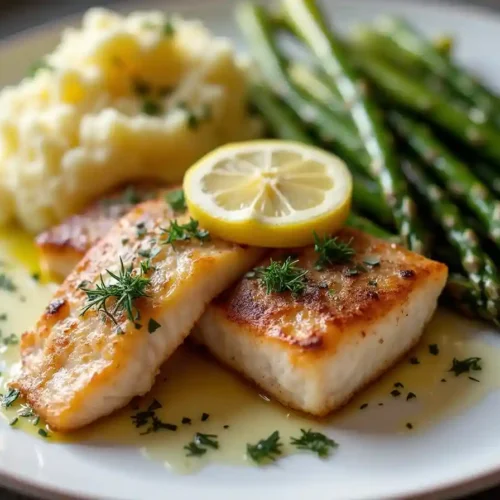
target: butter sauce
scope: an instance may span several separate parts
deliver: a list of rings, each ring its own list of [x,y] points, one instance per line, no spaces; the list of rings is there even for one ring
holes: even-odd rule
[[[96,446],[117,446],[130,447],[178,472],[188,472],[212,462],[237,464],[250,463],[245,453],[247,443],[254,444],[279,429],[283,445],[283,454],[296,451],[289,443],[291,436],[299,437],[301,428],[320,431],[335,439],[335,431],[346,429],[361,433],[408,433],[424,431],[426,427],[461,413],[500,385],[500,350],[475,338],[478,325],[441,309],[428,327],[420,345],[377,382],[361,393],[345,408],[328,419],[319,421],[286,409],[220,366],[206,354],[187,346],[179,350],[164,368],[151,392],[115,414],[71,435],[60,435],[47,428],[49,441],[82,442]],[[0,290],[0,319],[2,338],[13,333],[19,335],[34,324],[51,297],[54,285],[33,280],[32,273],[38,271],[36,251],[29,237],[15,230],[0,232],[0,270],[15,283],[16,291]],[[157,432],[143,435],[148,426],[136,428],[131,417],[139,411],[144,411],[155,398],[163,406],[155,412],[162,421],[177,425],[177,431],[162,429]],[[0,382],[5,394],[7,381],[19,367],[19,345],[4,345],[0,340]],[[184,448],[193,438],[196,432],[217,435],[219,450],[210,449],[201,457],[187,457]],[[457,376],[449,371],[453,358],[461,359],[480,356],[482,369]],[[12,428],[37,434],[40,428],[46,429],[43,422],[33,425],[34,418],[19,418]],[[21,405],[17,402],[11,407],[2,409],[2,416],[9,422],[16,417]]]

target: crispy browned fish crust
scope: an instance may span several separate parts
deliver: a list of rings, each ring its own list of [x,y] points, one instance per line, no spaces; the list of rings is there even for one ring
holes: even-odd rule
[[[214,300],[200,321],[195,337],[220,359],[253,380],[285,404],[318,415],[323,415],[344,403],[358,390],[385,370],[417,342],[424,326],[432,315],[447,276],[447,266],[354,230],[344,228],[339,235],[340,239],[351,244],[357,250],[353,262],[338,265],[319,271],[315,267],[318,256],[312,247],[296,249],[287,252],[277,251],[259,264],[266,267],[271,260],[281,260],[291,253],[298,261],[298,266],[308,270],[306,290],[300,297],[294,298],[288,293],[267,293],[259,279],[244,279]],[[377,265],[366,264],[375,256],[381,262]]]

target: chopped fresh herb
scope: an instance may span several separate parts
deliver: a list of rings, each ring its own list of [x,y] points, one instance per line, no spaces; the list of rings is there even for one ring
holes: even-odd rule
[[[328,295],[331,297],[333,297],[338,293],[333,289],[329,289],[328,291]]]
[[[0,331],[0,337],[2,341],[2,343],[6,346],[12,345],[16,345],[19,343],[19,339],[17,335],[13,333],[6,337],[2,337]]]
[[[14,283],[6,274],[2,273],[0,275],[0,290],[4,290],[8,292],[14,292],[18,289]]]
[[[350,262],[355,254],[355,250],[350,246],[351,240],[347,243],[342,242],[336,237],[332,237],[324,236],[322,240],[314,230],[313,234],[314,238],[314,251],[319,255],[315,265],[316,269],[320,270],[330,265]]]
[[[438,355],[439,353],[439,348],[437,344],[431,344],[427,347],[429,347],[429,350],[430,354],[434,355]]]
[[[378,286],[378,284],[376,280],[369,280],[368,283],[368,285],[376,287]]]
[[[5,395],[1,395],[1,400],[0,405],[5,408],[12,406],[12,405],[18,398],[20,394],[20,390],[10,388],[8,393]]]
[[[352,267],[345,270],[344,274],[349,277],[358,275],[367,271],[367,269],[361,264],[356,264],[356,265]]]
[[[165,197],[167,202],[175,212],[184,212],[187,208],[183,189],[179,189],[169,192]]]
[[[148,115],[152,116],[156,116],[160,115],[163,111],[162,107],[160,103],[150,98],[145,98],[143,101],[142,108],[142,112]]]
[[[404,388],[404,385],[400,382],[396,382],[395,384],[394,382],[394,387],[399,388]]]
[[[163,34],[167,37],[172,37],[175,33],[175,28],[171,20],[169,19],[167,19],[164,24],[163,27]]]
[[[411,430],[412,428],[413,430],[413,426],[412,424],[408,422],[407,424],[406,422],[406,427]]]
[[[442,377],[441,382],[446,382],[446,380],[447,379],[443,378]]]
[[[416,394],[412,392],[409,392],[406,398],[407,401],[412,399],[415,398],[416,398]]]
[[[473,371],[478,371],[482,370],[480,363],[482,358],[476,357],[471,357],[463,360],[459,360],[455,358],[453,359],[452,366],[448,371],[450,372],[454,372],[455,376],[459,376],[463,373],[468,373],[472,370]]]
[[[144,237],[147,232],[147,230],[144,222],[141,222],[136,225],[136,229],[137,237],[140,238]]]
[[[219,444],[217,439],[218,435],[210,434],[196,433],[194,438],[194,442],[199,446],[209,447],[214,449],[218,449],[219,448]]]
[[[360,410],[362,410],[368,407],[368,403],[364,403],[360,406]]]
[[[226,425],[223,426],[224,429],[228,429],[230,426],[226,424]]]
[[[134,305],[134,301],[142,297],[148,297],[146,289],[150,283],[150,279],[144,276],[144,268],[138,272],[134,272],[131,266],[125,266],[122,259],[120,257],[120,270],[118,275],[108,270],[106,271],[115,282],[108,284],[105,283],[101,273],[100,280],[95,289],[85,288],[81,290],[87,294],[87,303],[80,315],[83,316],[89,310],[94,308],[105,316],[112,320],[115,325],[118,326],[118,321],[115,315],[120,311],[126,312],[128,319],[133,322],[138,319],[139,311]],[[114,307],[110,312],[107,302],[111,299],[115,299]]]
[[[46,438],[50,437],[49,436],[48,432],[44,429],[40,429],[42,428],[38,429],[38,433],[41,437]]]
[[[283,262],[279,262],[271,260],[269,266],[262,268],[259,272],[259,278],[266,288],[266,294],[277,293],[291,292],[293,296],[297,296],[303,293],[306,287],[306,281],[305,277],[308,271],[296,266],[298,260],[292,260],[290,256]]]
[[[161,228],[162,233],[169,234],[165,244],[172,244],[178,241],[186,241],[195,238],[203,242],[210,239],[210,235],[208,231],[199,228],[199,222],[191,217],[189,222],[185,224],[179,224],[176,220],[172,220],[168,229]]]
[[[136,428],[144,427],[149,424],[149,427],[140,435],[144,435],[161,430],[176,431],[177,429],[177,425],[164,422],[156,415],[156,410],[162,408],[162,405],[155,399],[146,410],[137,412],[137,413],[131,416],[132,421]]]
[[[379,266],[380,264],[380,257],[378,256],[368,256],[364,258],[363,263],[371,267]]]
[[[481,381],[473,377],[470,376],[468,378],[472,381],[479,382]]]
[[[205,421],[208,420],[209,416],[210,416],[209,414],[204,412],[203,414],[202,412],[201,421]]]
[[[317,454],[319,457],[324,458],[328,456],[332,448],[339,446],[336,442],[321,433],[312,431],[311,429],[307,430],[301,429],[301,438],[291,438],[291,444],[302,450],[309,450]]]
[[[37,416],[36,415],[34,411],[29,405],[25,404],[23,404],[20,409],[17,413],[19,417],[25,418],[29,418]]]
[[[390,394],[394,397],[398,397],[402,394],[401,393],[399,390],[395,389],[393,390],[392,390]]]
[[[417,357],[411,357],[409,361],[410,361],[410,364],[416,365],[420,364],[420,362]]]
[[[191,418],[185,417],[183,417],[182,420],[182,424],[188,424],[190,425],[192,421]]]
[[[28,72],[28,76],[30,77],[34,77],[38,71],[43,70],[41,69],[53,70],[53,69],[45,60],[41,59],[41,60],[35,62],[29,67]]]
[[[382,403],[378,403],[378,406],[384,406],[384,404]]]
[[[31,276],[34,281],[39,282],[41,277],[40,273],[33,273]]]
[[[0,315],[0,321],[4,321],[7,320],[8,316],[7,313],[3,313],[1,314]]]
[[[260,464],[269,461],[275,461],[278,456],[282,453],[281,449],[282,445],[280,441],[280,436],[279,431],[274,431],[270,436],[259,441],[255,445],[251,444],[247,444],[247,454],[253,461]]]
[[[151,91],[151,85],[147,82],[141,78],[137,78],[132,81],[132,85],[134,93],[140,96],[144,96],[150,93]]]
[[[148,331],[150,334],[154,333],[157,329],[161,327],[161,326],[157,321],[152,318],[151,317],[148,323]]]
[[[151,254],[151,249],[142,249],[138,251],[138,255],[145,258],[149,258]]]
[[[199,446],[194,442],[190,442],[188,445],[184,446],[184,449],[188,452],[186,455],[187,457],[196,456],[201,456],[205,454],[207,450],[206,448],[203,448]]]
[[[9,421],[9,425],[11,426],[15,426],[17,423],[19,419],[17,418],[19,417],[14,417],[13,419]]]

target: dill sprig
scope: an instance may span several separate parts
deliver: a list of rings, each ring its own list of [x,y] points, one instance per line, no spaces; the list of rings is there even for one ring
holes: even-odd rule
[[[189,443],[183,448],[188,452],[185,456],[200,456],[205,454],[208,448],[219,449],[218,436],[214,434],[206,434],[197,432],[194,437],[193,441]]]
[[[306,285],[306,281],[305,277],[308,271],[296,266],[298,260],[294,260],[289,256],[284,262],[280,262],[271,260],[269,266],[265,267],[256,268],[256,272],[259,278],[265,286],[267,294],[276,293],[291,292],[293,296],[298,296],[304,292]]]
[[[168,229],[161,228],[161,231],[165,234],[169,234],[165,244],[172,244],[177,241],[186,241],[195,238],[203,242],[210,239],[210,235],[208,231],[199,228],[199,222],[191,217],[189,222],[185,224],[179,224],[176,220],[172,220]]]
[[[314,250],[318,255],[318,259],[315,265],[316,269],[321,270],[330,265],[350,262],[355,255],[355,251],[350,244],[352,240],[347,243],[342,242],[336,237],[324,236],[322,240],[315,231],[313,231],[314,241]]]
[[[184,192],[181,188],[170,192],[166,194],[165,198],[167,202],[175,212],[183,213],[186,209],[186,204]]]
[[[472,357],[462,360],[458,360],[457,358],[453,358],[452,367],[447,371],[454,372],[455,376],[459,376],[463,373],[469,373],[471,370],[476,371],[481,371],[482,369],[481,364],[480,366],[481,358],[479,357]]]
[[[247,444],[247,454],[252,460],[259,464],[268,461],[275,461],[278,456],[282,453],[281,449],[282,445],[280,441],[280,436],[279,431],[275,431],[268,437],[261,440],[256,445]]]
[[[291,444],[302,450],[309,450],[315,453],[320,457],[323,458],[327,457],[332,449],[338,446],[336,442],[321,433],[312,431],[311,429],[307,430],[301,429],[301,438],[291,438]]]
[[[106,284],[101,273],[100,277],[100,283],[97,283],[95,289],[83,288],[80,289],[87,294],[87,303],[80,315],[83,316],[89,310],[93,308],[105,315],[118,327],[118,322],[115,315],[120,311],[125,311],[129,320],[134,321],[138,319],[139,315],[139,311],[134,305],[134,301],[141,297],[148,297],[146,290],[151,280],[144,275],[150,267],[142,264],[139,272],[132,270],[132,265],[126,267],[120,257],[120,272],[116,274],[108,270],[105,270],[114,281],[113,283]],[[112,310],[108,310],[108,300],[115,298],[115,303]]]

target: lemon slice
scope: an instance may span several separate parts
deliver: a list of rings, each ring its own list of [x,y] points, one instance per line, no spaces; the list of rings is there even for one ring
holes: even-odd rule
[[[336,156],[318,148],[295,142],[275,140],[260,140],[227,145],[214,150],[191,167],[184,178],[184,188],[187,204],[191,214],[202,226],[213,234],[227,240],[254,246],[273,247],[284,247],[303,246],[313,242],[313,229],[319,234],[330,234],[340,229],[348,215],[350,208],[352,188],[352,177],[344,162]]]

